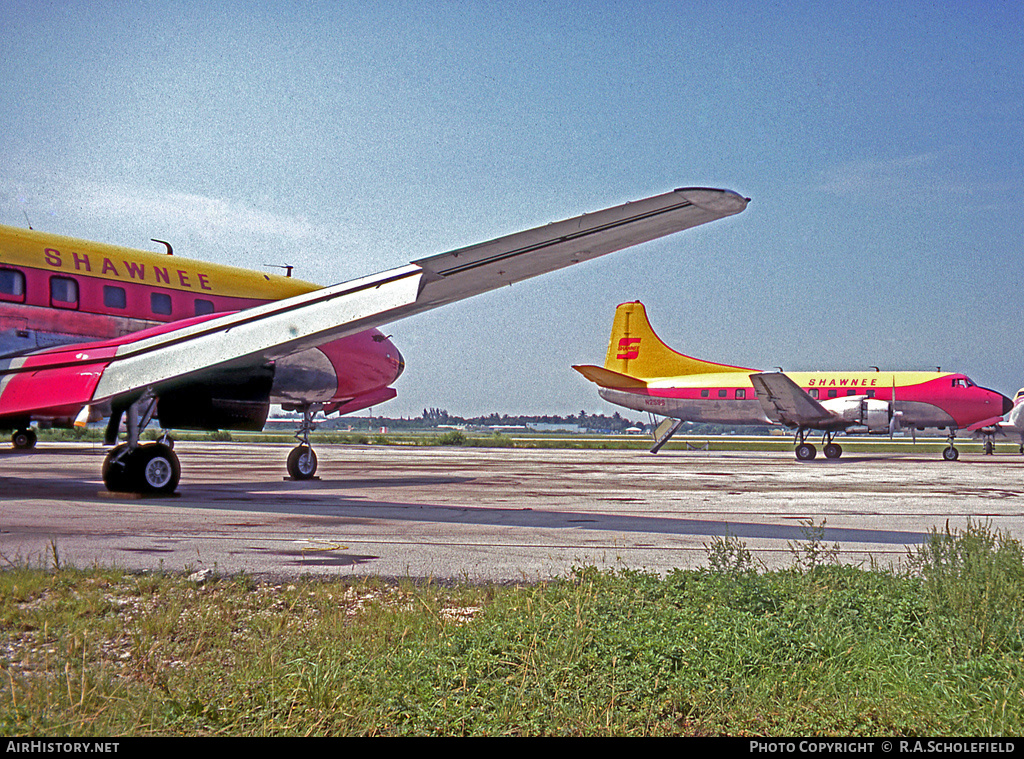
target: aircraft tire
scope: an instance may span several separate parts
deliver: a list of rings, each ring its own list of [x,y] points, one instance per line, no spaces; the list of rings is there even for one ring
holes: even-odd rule
[[[308,480],[313,478],[317,469],[318,464],[317,457],[314,450],[310,447],[305,445],[299,445],[290,452],[287,461],[287,469],[290,477],[295,480]]]
[[[959,457],[959,453],[957,449],[953,446],[949,446],[943,450],[943,456],[944,460],[949,461],[956,461]]]
[[[986,455],[993,455],[994,451],[994,445],[991,440],[987,440],[984,444],[984,451]]]
[[[104,459],[102,467],[102,479],[108,491],[113,492],[126,492],[130,490],[126,457],[116,462],[112,460],[123,451],[128,445],[122,444],[108,452]]]
[[[155,493],[170,494],[174,492],[180,479],[180,462],[169,446],[161,443],[154,443],[138,447],[129,457],[127,466],[129,480],[134,480],[132,490],[142,493]]]
[[[35,447],[37,440],[37,436],[34,430],[30,429],[22,429],[16,431],[12,436],[12,443],[15,449],[22,450],[30,450]]]
[[[842,453],[842,447],[838,444],[830,443],[825,445],[823,451],[826,458],[831,459],[837,459],[841,457]]]
[[[814,459],[816,455],[816,450],[814,446],[806,443],[797,445],[795,451],[797,459],[801,461],[808,461]]]

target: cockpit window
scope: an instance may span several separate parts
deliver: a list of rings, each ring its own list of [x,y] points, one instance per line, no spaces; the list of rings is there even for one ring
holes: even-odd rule
[[[952,387],[965,388],[973,387],[974,383],[966,377],[960,377],[952,379]]]

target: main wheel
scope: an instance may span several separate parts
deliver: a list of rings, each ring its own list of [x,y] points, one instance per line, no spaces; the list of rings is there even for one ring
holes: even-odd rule
[[[35,447],[37,440],[37,436],[34,430],[30,429],[22,429],[15,432],[12,436],[12,443],[15,449],[22,450],[29,450]]]
[[[127,444],[120,444],[107,453],[102,464],[102,479],[107,489],[112,492],[126,492],[130,490],[127,464],[130,457],[126,456],[114,461],[127,448]]]
[[[311,447],[304,445],[299,445],[290,452],[287,461],[287,470],[290,476],[296,480],[307,480],[313,478],[317,469],[317,456]]]
[[[956,461],[959,456],[959,452],[954,446],[950,446],[943,450],[943,456],[944,460],[949,461]]]
[[[993,455],[994,451],[994,443],[988,439],[984,444],[984,451],[986,455]]]
[[[816,450],[814,446],[806,443],[797,445],[795,451],[797,460],[806,461],[814,459],[816,455]]]
[[[169,446],[161,443],[154,443],[138,447],[129,457],[128,466],[130,476],[134,481],[134,489],[142,493],[159,493],[170,494],[174,492],[180,479],[180,462]]]
[[[826,458],[831,459],[837,459],[841,457],[842,453],[842,447],[838,444],[830,443],[825,445],[823,450]]]

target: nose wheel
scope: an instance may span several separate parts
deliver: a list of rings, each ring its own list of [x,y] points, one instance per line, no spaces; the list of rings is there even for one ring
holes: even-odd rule
[[[942,454],[944,461],[956,461],[959,457],[959,451],[954,447],[955,431],[951,429],[947,438],[948,446],[943,450]]]
[[[318,464],[317,457],[310,441],[310,433],[316,429],[313,419],[314,415],[322,408],[322,404],[312,404],[301,407],[303,417],[300,427],[295,436],[300,444],[289,453],[286,463],[286,467],[290,478],[297,481],[314,479]]]
[[[13,447],[18,450],[31,450],[36,446],[37,440],[36,432],[30,428],[26,428],[15,431],[11,438]]]
[[[291,478],[295,480],[308,480],[313,478],[317,469],[318,462],[316,454],[310,446],[304,444],[298,446],[291,451],[287,459],[287,470]]]

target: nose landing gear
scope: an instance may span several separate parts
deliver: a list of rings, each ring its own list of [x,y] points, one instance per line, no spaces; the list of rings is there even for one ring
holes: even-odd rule
[[[320,404],[310,404],[302,407],[303,417],[300,427],[295,436],[300,444],[289,453],[286,464],[289,476],[294,480],[309,480],[314,479],[318,464],[317,457],[310,442],[310,433],[316,429],[316,425],[312,421],[315,414],[322,408]]]

